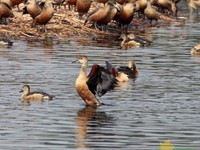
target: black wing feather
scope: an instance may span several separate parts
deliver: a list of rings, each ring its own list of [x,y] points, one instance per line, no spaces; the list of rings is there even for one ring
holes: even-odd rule
[[[133,75],[133,70],[127,66],[121,66],[118,68],[117,69],[118,72],[122,72],[126,74],[126,76],[127,74],[129,78],[135,78],[134,73]]]
[[[89,79],[87,82],[87,84],[90,90],[95,96],[96,93],[99,97],[100,96],[104,95],[107,91],[112,89],[116,86],[117,82],[117,81],[113,75],[109,73],[110,72],[106,69],[98,65],[97,66],[99,67],[97,67],[95,72],[93,74]]]
[[[50,95],[44,92],[31,92],[27,95],[40,94],[41,94],[41,95],[50,97],[50,99],[54,98],[55,96],[54,95]]]
[[[143,46],[149,46],[152,42],[146,39],[140,37],[136,37],[134,40],[139,43]]]

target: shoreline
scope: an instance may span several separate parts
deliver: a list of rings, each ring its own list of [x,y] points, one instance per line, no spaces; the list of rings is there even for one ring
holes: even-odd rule
[[[33,40],[33,41],[49,39],[50,38],[56,40],[74,39],[79,38],[91,38],[91,36],[107,36],[109,35],[116,36],[123,32],[123,30],[118,27],[116,28],[113,23],[110,23],[109,27],[111,28],[107,31],[103,31],[96,29],[90,28],[91,24],[86,24],[84,27],[84,20],[80,20],[78,17],[78,13],[70,10],[64,10],[63,8],[56,11],[56,9],[53,18],[48,22],[46,26],[47,32],[43,32],[37,31],[37,27],[31,27],[31,24],[33,20],[28,13],[23,15],[21,11],[20,13],[17,8],[14,8],[13,10],[15,18],[9,18],[10,22],[8,25],[6,25],[0,24],[0,37],[8,38],[10,39]],[[148,20],[145,20],[141,18],[134,18],[131,23],[130,26],[131,28],[127,31],[133,33],[138,34],[142,33],[145,30],[149,28],[156,28],[166,24],[168,24],[168,22],[172,22],[176,21],[175,19],[168,17],[167,20],[158,20],[158,21],[155,26],[151,26],[151,25]],[[144,24],[148,26],[144,27]],[[22,7],[19,8],[22,9]]]

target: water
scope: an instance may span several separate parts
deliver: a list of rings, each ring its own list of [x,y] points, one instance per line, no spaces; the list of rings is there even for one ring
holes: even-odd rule
[[[26,150],[33,149],[42,150],[47,149],[51,150],[58,149],[75,149],[79,148],[86,149],[129,149],[154,150],[159,148],[161,142],[169,139],[176,148],[185,147],[183,148],[192,147],[199,150],[200,144],[200,126],[199,91],[200,57],[192,57],[190,54],[190,48],[200,40],[199,34],[200,30],[199,21],[199,17],[191,20],[186,20],[185,23],[172,23],[167,26],[152,30],[150,34],[153,38],[153,43],[150,47],[125,50],[120,49],[120,41],[112,38],[91,41],[74,41],[62,42],[50,41],[43,43],[38,42],[14,41],[14,46],[10,48],[0,48],[0,84],[0,93],[1,97],[0,114],[1,118],[0,125],[0,149],[5,150],[11,149],[20,150]],[[134,59],[137,63],[139,71],[139,76],[136,80],[123,84],[119,87],[98,99],[107,105],[94,109],[86,106],[77,94],[74,87],[74,82],[79,72],[80,65],[71,63],[78,54],[86,54],[89,58],[89,68],[94,63],[104,65],[104,61],[108,60],[115,65],[124,65],[130,60]],[[30,84],[32,91],[40,89],[57,97],[52,101],[22,103],[20,99],[20,95],[19,91],[24,84]]]

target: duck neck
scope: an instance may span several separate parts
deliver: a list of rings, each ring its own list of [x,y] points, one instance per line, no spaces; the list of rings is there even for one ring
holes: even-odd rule
[[[147,0],[147,7],[146,8],[150,9],[151,8],[151,4],[149,0]]]
[[[86,72],[88,64],[87,63],[83,63],[80,70],[79,76],[86,76]]]
[[[30,89],[29,87],[26,91],[25,89],[24,95],[28,95],[30,93]]]

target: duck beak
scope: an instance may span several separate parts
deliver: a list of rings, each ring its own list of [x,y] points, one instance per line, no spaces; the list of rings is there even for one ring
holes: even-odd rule
[[[71,62],[73,63],[77,63],[79,61],[77,60],[73,61]]]
[[[115,3],[114,6],[117,10],[119,12],[123,11],[122,10],[122,6],[118,3],[116,1],[116,5]]]
[[[24,92],[23,91],[22,88],[19,92],[20,93]]]

